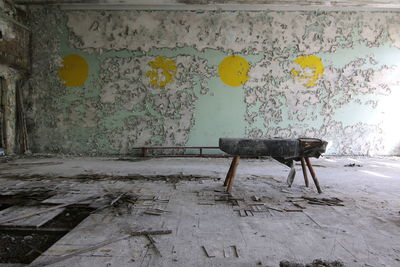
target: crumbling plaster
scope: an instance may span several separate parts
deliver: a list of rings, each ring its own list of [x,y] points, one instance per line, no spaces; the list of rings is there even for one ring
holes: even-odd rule
[[[143,145],[216,145],[219,136],[278,137],[309,136],[323,138],[330,142],[329,154],[400,154],[398,149],[400,129],[393,125],[395,116],[400,111],[393,99],[399,96],[400,47],[399,14],[395,12],[382,12],[262,11],[258,12],[236,11],[205,11],[201,12],[179,11],[61,11],[54,7],[33,9],[32,29],[34,33],[31,118],[33,122],[30,128],[34,150],[69,153],[108,154],[130,153],[133,147]],[[63,55],[80,54],[88,61],[90,68],[88,80],[82,87],[64,87],[57,74]],[[249,79],[243,86],[231,87],[222,83],[218,76],[218,64],[227,56],[232,54],[244,57],[251,65]],[[303,55],[316,55],[324,63],[324,74],[315,86],[308,87],[296,81],[291,74],[295,59]],[[172,83],[162,88],[151,86],[146,75],[150,61],[159,56],[166,56],[176,62],[177,74]]]
[[[15,70],[5,65],[0,65],[0,71],[1,75],[5,80],[6,89],[3,93],[4,114],[5,122],[4,120],[5,134],[5,142],[7,154],[14,154],[16,151],[16,100],[15,102],[16,96],[16,83],[20,76],[20,74]]]
[[[28,63],[28,58],[27,54],[28,50],[26,29],[21,29],[20,23],[17,20],[17,11],[12,3],[0,0],[0,29],[1,33],[0,44],[0,76],[5,79],[5,87],[2,93],[4,109],[5,147],[7,154],[13,154],[17,152],[16,145],[16,86],[17,82],[25,72],[27,70],[22,70],[21,67],[26,67]]]

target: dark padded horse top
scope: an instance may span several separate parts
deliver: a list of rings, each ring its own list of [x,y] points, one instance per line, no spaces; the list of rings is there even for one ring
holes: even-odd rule
[[[231,155],[238,156],[269,156],[279,158],[292,159],[297,160],[302,157],[314,157],[318,158],[326,150],[327,142],[319,139],[311,138],[285,139],[278,138],[264,139],[233,138],[232,138],[219,138],[219,146],[221,150]]]

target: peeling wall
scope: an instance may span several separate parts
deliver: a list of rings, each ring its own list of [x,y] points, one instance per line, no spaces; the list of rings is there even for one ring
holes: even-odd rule
[[[0,1],[0,60],[1,64],[10,66],[14,68],[28,70],[29,68],[29,37],[30,33],[28,28],[23,24],[26,24],[28,19],[27,14],[23,9],[17,8],[12,4],[8,2]]]
[[[7,154],[14,154],[16,151],[16,89],[15,85],[20,76],[18,72],[6,66],[0,64],[0,70],[1,76],[5,79],[6,89],[3,93],[2,97],[3,97],[4,112],[5,142]]]
[[[17,152],[16,145],[16,83],[29,67],[29,31],[25,28],[19,25],[23,25],[18,21],[21,20],[20,14],[21,10],[19,12],[11,3],[0,0],[0,76],[5,79],[5,89],[2,93],[4,109],[4,125],[2,124],[5,129],[5,142],[7,154],[13,154]]]
[[[35,151],[92,154],[124,154],[132,152],[132,147],[144,145],[217,145],[218,137],[294,137],[305,136],[322,138],[330,142],[328,153],[356,155],[399,155],[400,129],[396,124],[396,117],[400,110],[397,102],[400,95],[400,15],[395,12],[375,12],[265,11],[255,12],[241,11],[63,11],[49,7],[33,9],[32,29],[35,34],[33,40],[33,62],[30,134]],[[77,86],[73,86],[76,75],[64,75],[72,68],[87,71]],[[221,62],[232,54],[234,63],[224,66]],[[235,83],[227,82],[223,75],[233,79]],[[241,62],[249,62],[249,72]],[[71,54],[77,60],[69,62]]]

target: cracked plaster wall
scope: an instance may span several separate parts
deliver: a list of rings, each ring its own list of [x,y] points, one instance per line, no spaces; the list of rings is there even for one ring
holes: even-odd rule
[[[16,151],[16,100],[16,85],[18,78],[19,80],[20,75],[17,71],[7,66],[0,64],[0,71],[1,75],[5,80],[6,89],[3,93],[3,98],[4,112],[5,142],[7,154],[14,154]]]
[[[33,61],[31,117],[30,132],[35,151],[95,154],[123,154],[132,152],[132,147],[144,145],[216,145],[219,136],[278,137],[294,137],[305,136],[322,138],[330,142],[328,154],[380,155],[399,155],[400,130],[395,123],[400,110],[397,103],[400,95],[400,47],[399,14],[394,12],[337,12],[303,11],[299,12],[269,11],[252,12],[240,11],[208,11],[202,12],[180,11],[61,11],[55,8],[35,8],[33,12],[32,27],[35,34],[33,41]],[[231,87],[223,83],[218,77],[218,65],[228,55],[240,55],[250,63],[249,80],[240,87]],[[66,87],[57,75],[64,55],[79,54],[89,63],[89,74],[85,83],[78,87]],[[296,66],[296,57],[314,55],[321,59],[325,70],[314,86],[306,86],[293,77],[292,71]],[[150,69],[149,63],[159,56],[165,56],[176,62],[176,77],[164,87],[159,88],[150,84],[147,73]]]
[[[16,84],[26,70],[20,68],[26,68],[28,61],[28,35],[25,29],[23,29],[17,24],[19,19],[17,11],[12,3],[0,0],[0,76],[5,79],[5,88],[2,93],[4,109],[4,125],[2,125],[5,129],[5,147],[7,154],[13,154],[17,152],[16,145]]]

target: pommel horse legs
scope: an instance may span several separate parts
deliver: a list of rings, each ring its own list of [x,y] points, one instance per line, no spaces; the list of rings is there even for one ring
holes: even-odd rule
[[[318,180],[309,158],[307,157],[302,157],[300,158],[304,179],[306,187],[309,187],[309,183],[306,166],[307,166],[318,192],[318,193],[322,193]],[[227,192],[231,192],[236,174],[236,171],[239,164],[240,158],[240,156],[234,156],[224,182],[224,186],[227,186]]]

